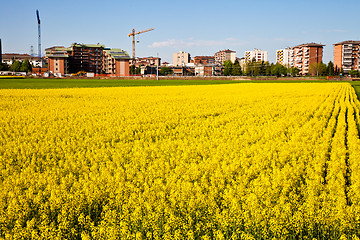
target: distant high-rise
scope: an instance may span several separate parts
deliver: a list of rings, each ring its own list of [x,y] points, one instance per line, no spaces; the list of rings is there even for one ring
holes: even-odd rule
[[[223,50],[216,52],[214,56],[215,58],[215,63],[218,64],[223,64],[225,60],[226,61],[230,60],[233,64],[235,62],[236,58],[236,52],[228,49],[227,50]]]
[[[339,70],[342,69],[345,74],[348,74],[350,70],[360,70],[360,60],[359,62],[360,54],[360,41],[354,41],[350,40],[334,44],[334,66],[338,68]]]
[[[309,74],[310,66],[311,64],[316,63],[320,63],[322,62],[323,50],[323,46],[326,46],[325,45],[314,43],[305,43],[307,44],[303,44],[293,47],[294,51],[294,67],[298,68],[300,71],[300,75],[305,75]]]
[[[254,58],[256,62],[260,61],[264,61],[264,62],[268,60],[268,53],[269,52],[258,49],[255,49],[251,51],[246,51],[245,54],[245,61],[248,62],[252,61]]]
[[[189,64],[190,58],[190,54],[186,52],[181,51],[178,53],[173,53],[173,66],[185,66],[188,62]]]
[[[294,65],[294,49],[292,48],[284,48],[286,49],[277,50],[276,53],[276,62],[281,64],[287,67],[293,67]]]

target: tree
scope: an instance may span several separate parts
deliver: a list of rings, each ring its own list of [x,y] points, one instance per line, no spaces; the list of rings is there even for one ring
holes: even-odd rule
[[[130,68],[130,74],[140,74],[141,70],[140,67],[136,68],[135,65],[131,65]]]
[[[299,74],[300,70],[299,69],[295,67],[290,67],[292,68],[288,68],[287,71],[289,75],[293,76],[297,76]]]
[[[160,72],[159,70],[159,74],[165,76],[163,75],[168,75],[173,73],[172,69],[169,67],[161,67]]]
[[[279,77],[283,75],[286,75],[287,73],[287,68],[279,63],[276,63],[276,64],[272,66],[271,70],[271,74],[276,76]]]
[[[10,67],[9,70],[15,72],[19,72],[21,67],[21,62],[19,61],[14,61]]]
[[[32,71],[32,67],[28,59],[25,59],[21,65],[20,70],[22,72],[30,72]]]
[[[335,72],[334,65],[332,61],[329,61],[328,66],[327,64],[327,69],[326,71],[328,76],[333,76]]]
[[[231,75],[234,76],[240,76],[242,74],[241,69],[241,67],[238,61],[239,60],[235,60],[235,62],[232,66]]]
[[[327,72],[327,68],[326,64],[325,64],[321,62],[319,63],[314,63],[310,65],[309,73],[314,76],[324,76]]]
[[[9,70],[9,66],[5,63],[0,63],[0,71],[8,71]]]
[[[233,65],[231,61],[229,60],[225,61],[224,60],[223,67],[224,65],[223,75],[226,76],[230,76],[232,71],[232,67]]]
[[[359,71],[355,70],[350,70],[349,73],[350,76],[353,77],[359,77]]]

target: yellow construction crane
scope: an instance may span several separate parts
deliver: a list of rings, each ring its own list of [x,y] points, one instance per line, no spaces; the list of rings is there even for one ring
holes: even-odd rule
[[[132,29],[132,33],[128,34],[128,37],[132,36],[133,37],[132,40],[132,49],[133,59],[135,59],[135,35],[136,35],[150,31],[154,30],[154,28],[150,28],[152,29],[142,30],[144,31],[135,32],[135,29]]]

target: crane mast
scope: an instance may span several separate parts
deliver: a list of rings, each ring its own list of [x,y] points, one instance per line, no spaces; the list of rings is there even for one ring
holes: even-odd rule
[[[154,28],[151,28],[149,29],[137,32],[136,33],[135,29],[132,29],[132,31],[129,35],[128,33],[128,37],[132,36],[132,51],[133,59],[135,59],[135,35],[136,35],[150,31],[154,30]]]
[[[41,36],[40,25],[40,21],[39,12],[40,11],[36,10],[37,19],[38,23],[38,55],[40,61],[41,59]]]

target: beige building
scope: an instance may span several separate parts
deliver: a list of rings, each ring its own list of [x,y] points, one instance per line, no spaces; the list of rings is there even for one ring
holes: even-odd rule
[[[359,64],[360,64],[359,60],[360,48],[360,41],[353,41],[349,40],[334,44],[334,66],[338,68],[340,70],[342,67],[344,74],[348,74],[350,70],[358,70],[360,69]]]
[[[281,64],[287,67],[293,67],[294,65],[294,49],[292,48],[284,48],[286,49],[277,50],[276,53],[276,62]]]
[[[233,64],[235,62],[236,58],[236,52],[228,49],[227,50],[223,50],[215,53],[215,63],[218,64],[223,64],[225,60],[226,61],[230,60]]]
[[[322,62],[323,50],[323,46],[326,46],[325,45],[314,43],[305,43],[307,44],[303,44],[293,47],[294,53],[294,67],[298,68],[300,71],[300,75],[305,75],[309,74],[310,65],[314,63],[318,63]]]
[[[190,62],[190,54],[186,52],[181,51],[178,53],[173,53],[173,66],[184,66]]]
[[[261,61],[268,61],[268,55],[267,51],[264,51],[259,49],[255,49],[251,51],[246,51],[245,54],[245,62],[251,62],[254,58],[256,62]]]

